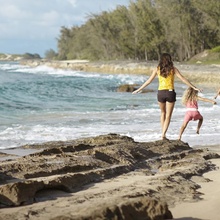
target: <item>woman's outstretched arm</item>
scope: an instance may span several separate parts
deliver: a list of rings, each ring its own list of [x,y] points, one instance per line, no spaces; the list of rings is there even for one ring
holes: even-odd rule
[[[144,84],[140,86],[141,87],[136,90],[131,93],[134,94],[135,94],[139,92],[151,83],[156,76],[157,74],[157,70],[156,68],[148,79]]]
[[[200,92],[203,90],[199,89],[190,82],[188,81],[190,80],[188,80],[181,74],[177,68],[175,68],[175,73],[178,78],[184,83],[195,90],[196,90]]]

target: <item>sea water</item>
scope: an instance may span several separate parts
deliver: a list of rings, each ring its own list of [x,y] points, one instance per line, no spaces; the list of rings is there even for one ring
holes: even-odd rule
[[[141,84],[149,77],[145,75],[113,74],[54,69],[44,66],[33,67],[23,66],[16,62],[0,62],[0,149],[5,149],[17,147],[27,144],[41,143],[49,141],[64,141],[113,133],[130,136],[136,141],[145,142],[158,140],[161,138],[160,115],[160,111],[157,102],[157,89],[158,83],[156,78],[148,87],[154,92],[135,94],[124,92],[117,92],[117,88],[121,85],[128,84]],[[199,110],[204,117],[204,121],[200,134],[196,134],[196,130],[197,122],[193,121],[189,123],[183,135],[182,140],[192,146],[220,144],[220,110],[219,105],[213,106],[211,103],[199,102]],[[185,109],[181,104],[181,97],[184,90],[187,86],[179,82],[175,86],[177,94],[177,100],[170,125],[167,134],[168,139],[174,140],[178,138],[178,134],[184,117]],[[213,90],[206,89],[205,93],[200,95],[212,99],[215,95]],[[220,96],[216,102],[220,101]]]

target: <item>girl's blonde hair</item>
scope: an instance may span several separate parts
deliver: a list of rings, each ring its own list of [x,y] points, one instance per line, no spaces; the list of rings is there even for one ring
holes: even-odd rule
[[[193,89],[193,88],[190,87],[184,91],[182,98],[182,104],[186,105],[187,102],[192,102],[197,101],[198,97],[198,91]]]

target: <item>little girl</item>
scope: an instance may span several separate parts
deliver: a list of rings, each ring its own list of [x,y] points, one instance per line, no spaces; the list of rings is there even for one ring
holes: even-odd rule
[[[186,89],[183,95],[182,99],[182,103],[186,106],[187,110],[185,114],[184,121],[181,127],[178,140],[181,140],[182,135],[190,120],[199,120],[196,133],[199,134],[199,131],[201,126],[203,122],[203,117],[198,110],[198,102],[196,101],[200,100],[205,102],[209,102],[213,104],[216,104],[216,102],[212,100],[198,96],[198,91],[193,89],[194,88],[188,87],[190,88]]]

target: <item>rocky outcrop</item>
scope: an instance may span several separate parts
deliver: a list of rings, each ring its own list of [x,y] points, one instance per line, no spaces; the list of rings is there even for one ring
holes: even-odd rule
[[[117,92],[132,92],[139,88],[141,85],[137,84],[125,84],[121,85],[117,88]],[[142,93],[154,92],[154,90],[148,89],[146,89],[146,88],[142,90]]]
[[[82,216],[66,215],[61,215],[51,219],[56,220],[67,219],[84,220],[100,219],[104,220],[108,219],[109,220],[119,219],[130,220],[140,220],[144,219],[148,220],[157,220],[172,219],[173,217],[166,204],[154,199],[146,197],[140,198],[127,198],[121,201],[121,199],[102,203],[98,203],[97,206],[93,207],[93,211],[89,210],[85,212]]]
[[[205,181],[202,174],[216,168],[208,159],[219,158],[218,154],[211,152],[207,149],[192,149],[186,142],[163,140],[152,142],[135,142],[132,138],[115,134],[110,134],[94,137],[69,141],[49,142],[43,144],[27,145],[21,148],[26,149],[35,149],[36,152],[22,157],[2,160],[0,170],[0,195],[1,217],[5,219],[27,219],[27,212],[30,219],[32,214],[37,212],[38,219],[136,219],[171,219],[172,215],[168,208],[180,201],[195,201],[200,199],[200,195],[197,191],[199,185],[195,180],[201,179]],[[14,209],[7,213],[8,207],[20,207],[19,211]],[[53,211],[57,207],[62,206],[62,212]]]
[[[55,68],[62,69],[69,69],[79,71],[91,72],[106,73],[119,73],[140,74],[150,74],[155,65],[152,65],[152,62],[146,63],[148,62],[144,62],[124,61],[110,61],[90,62],[86,60],[73,60],[59,61],[37,60],[22,60],[19,64],[35,67],[40,65],[44,65]]]

